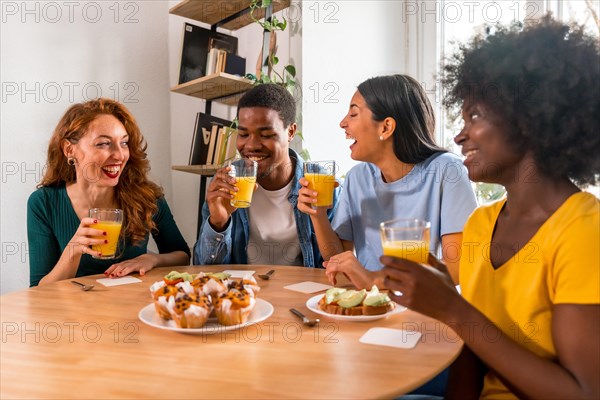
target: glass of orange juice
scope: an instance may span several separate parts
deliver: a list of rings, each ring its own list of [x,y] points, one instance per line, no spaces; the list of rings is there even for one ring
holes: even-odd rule
[[[337,170],[337,166],[335,161],[313,161],[313,162],[304,162],[304,176],[309,182],[308,188],[317,192],[317,201],[312,207],[331,207],[333,204],[333,196],[335,184],[335,177]]]
[[[240,189],[236,192],[231,192],[234,197],[229,204],[237,208],[246,208],[250,207],[251,202],[256,182],[257,170],[257,162],[246,158],[233,161],[230,165],[229,175],[235,178],[235,185]]]
[[[418,263],[426,263],[428,259],[430,236],[430,223],[420,219],[395,219],[380,223],[380,231],[384,255],[393,256],[406,259]]]
[[[96,245],[92,245],[92,249],[101,253],[100,257],[93,256],[94,258],[105,259],[113,259],[115,257],[123,220],[123,210],[119,209],[101,208],[93,208],[89,210],[89,218],[93,218],[99,222],[89,225],[93,228],[101,230],[107,233],[107,236],[97,237],[97,238],[106,240],[106,244]]]

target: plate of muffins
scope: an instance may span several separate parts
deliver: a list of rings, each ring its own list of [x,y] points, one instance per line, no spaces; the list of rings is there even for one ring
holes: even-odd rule
[[[212,334],[237,329],[264,321],[272,315],[274,308],[270,303],[257,297],[260,288],[252,275],[246,275],[240,280],[232,280],[228,274],[222,273],[207,273],[191,274],[172,271],[160,281],[156,282],[149,287],[153,302],[140,310],[138,316],[141,321],[153,327],[188,334]]]

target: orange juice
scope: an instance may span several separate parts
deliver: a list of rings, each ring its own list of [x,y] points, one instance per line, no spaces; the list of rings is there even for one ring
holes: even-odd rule
[[[250,206],[253,193],[256,181],[256,177],[253,176],[249,177],[235,177],[236,182],[235,185],[240,189],[236,192],[230,192],[235,196],[231,201],[231,205],[238,208],[247,208]]]
[[[102,239],[106,239],[109,243],[97,245],[92,245],[92,250],[101,252],[102,256],[97,258],[107,259],[114,258],[115,253],[116,253],[119,236],[122,226],[121,222],[107,221],[100,221],[96,224],[90,225],[91,228],[102,230],[108,233],[106,236],[96,237]]]
[[[389,256],[393,256],[406,259],[418,263],[426,263],[428,259],[429,245],[427,242],[414,240],[398,240],[396,241],[391,241],[383,242],[383,254]]]
[[[318,207],[323,206],[331,206],[333,203],[333,196],[335,179],[335,175],[325,174],[309,173],[305,173],[304,176],[309,182],[308,188],[317,192],[317,201],[314,205]]]

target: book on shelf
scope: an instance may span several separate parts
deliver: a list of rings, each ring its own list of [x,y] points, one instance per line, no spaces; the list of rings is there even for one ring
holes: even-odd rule
[[[237,135],[237,130],[227,126],[224,126],[219,128],[218,140],[215,149],[215,156],[213,160],[213,165],[223,165],[227,161],[232,159],[236,157],[236,153],[237,149],[236,145]]]
[[[210,75],[214,73],[216,68],[216,63],[218,55],[218,49],[214,48],[209,51],[207,59],[206,70],[206,75]]]
[[[246,62],[245,58],[229,53],[221,49],[214,48],[209,51],[207,59],[206,74],[209,75],[220,72],[225,72],[232,75],[243,76],[245,75]]]
[[[246,59],[231,53],[226,53],[226,59],[224,68],[224,72],[232,75],[245,76],[246,70]]]
[[[214,165],[219,165],[221,164],[220,155],[220,151],[222,147],[222,144],[225,139],[225,128],[224,126],[220,126],[218,127],[217,136],[216,143],[215,143],[213,156],[212,163]]]
[[[221,50],[227,53],[233,54],[237,53],[238,40],[236,37],[207,29],[185,22],[184,27],[178,85],[201,77],[207,75],[206,69],[209,52],[213,48]]]
[[[213,165],[216,143],[218,135],[219,127],[219,125],[215,124],[213,124],[211,129],[211,133],[210,140],[208,147],[208,151],[207,158],[205,164],[208,165]]]
[[[216,143],[218,128],[222,126],[230,126],[232,122],[214,116],[198,112],[196,118],[192,142],[189,160],[189,165],[203,165],[212,164],[214,157],[214,147]]]

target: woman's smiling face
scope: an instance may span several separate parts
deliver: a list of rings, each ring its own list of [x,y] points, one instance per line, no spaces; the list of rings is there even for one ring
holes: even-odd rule
[[[466,157],[463,164],[468,168],[469,177],[472,181],[505,184],[507,179],[511,179],[514,170],[522,159],[524,152],[508,141],[509,136],[508,132],[509,126],[507,122],[490,108],[482,103],[472,102],[464,102],[462,110],[462,115],[464,122],[464,126],[460,133],[454,138],[455,143],[462,147],[462,154]]]
[[[349,110],[347,114],[340,123],[340,127],[345,130],[346,138],[353,141],[350,147],[352,159],[360,161],[370,161],[374,160],[381,149],[378,142],[382,123],[377,121],[373,120],[373,115],[365,100],[358,90],[356,91],[351,100]]]
[[[107,187],[112,187],[116,186],[129,158],[129,150],[128,146],[129,136],[122,123],[112,115],[102,114],[95,118],[88,126],[86,132],[76,143],[68,144],[67,149],[72,146],[67,155],[76,159],[75,167],[78,181],[82,179],[92,185]]]

